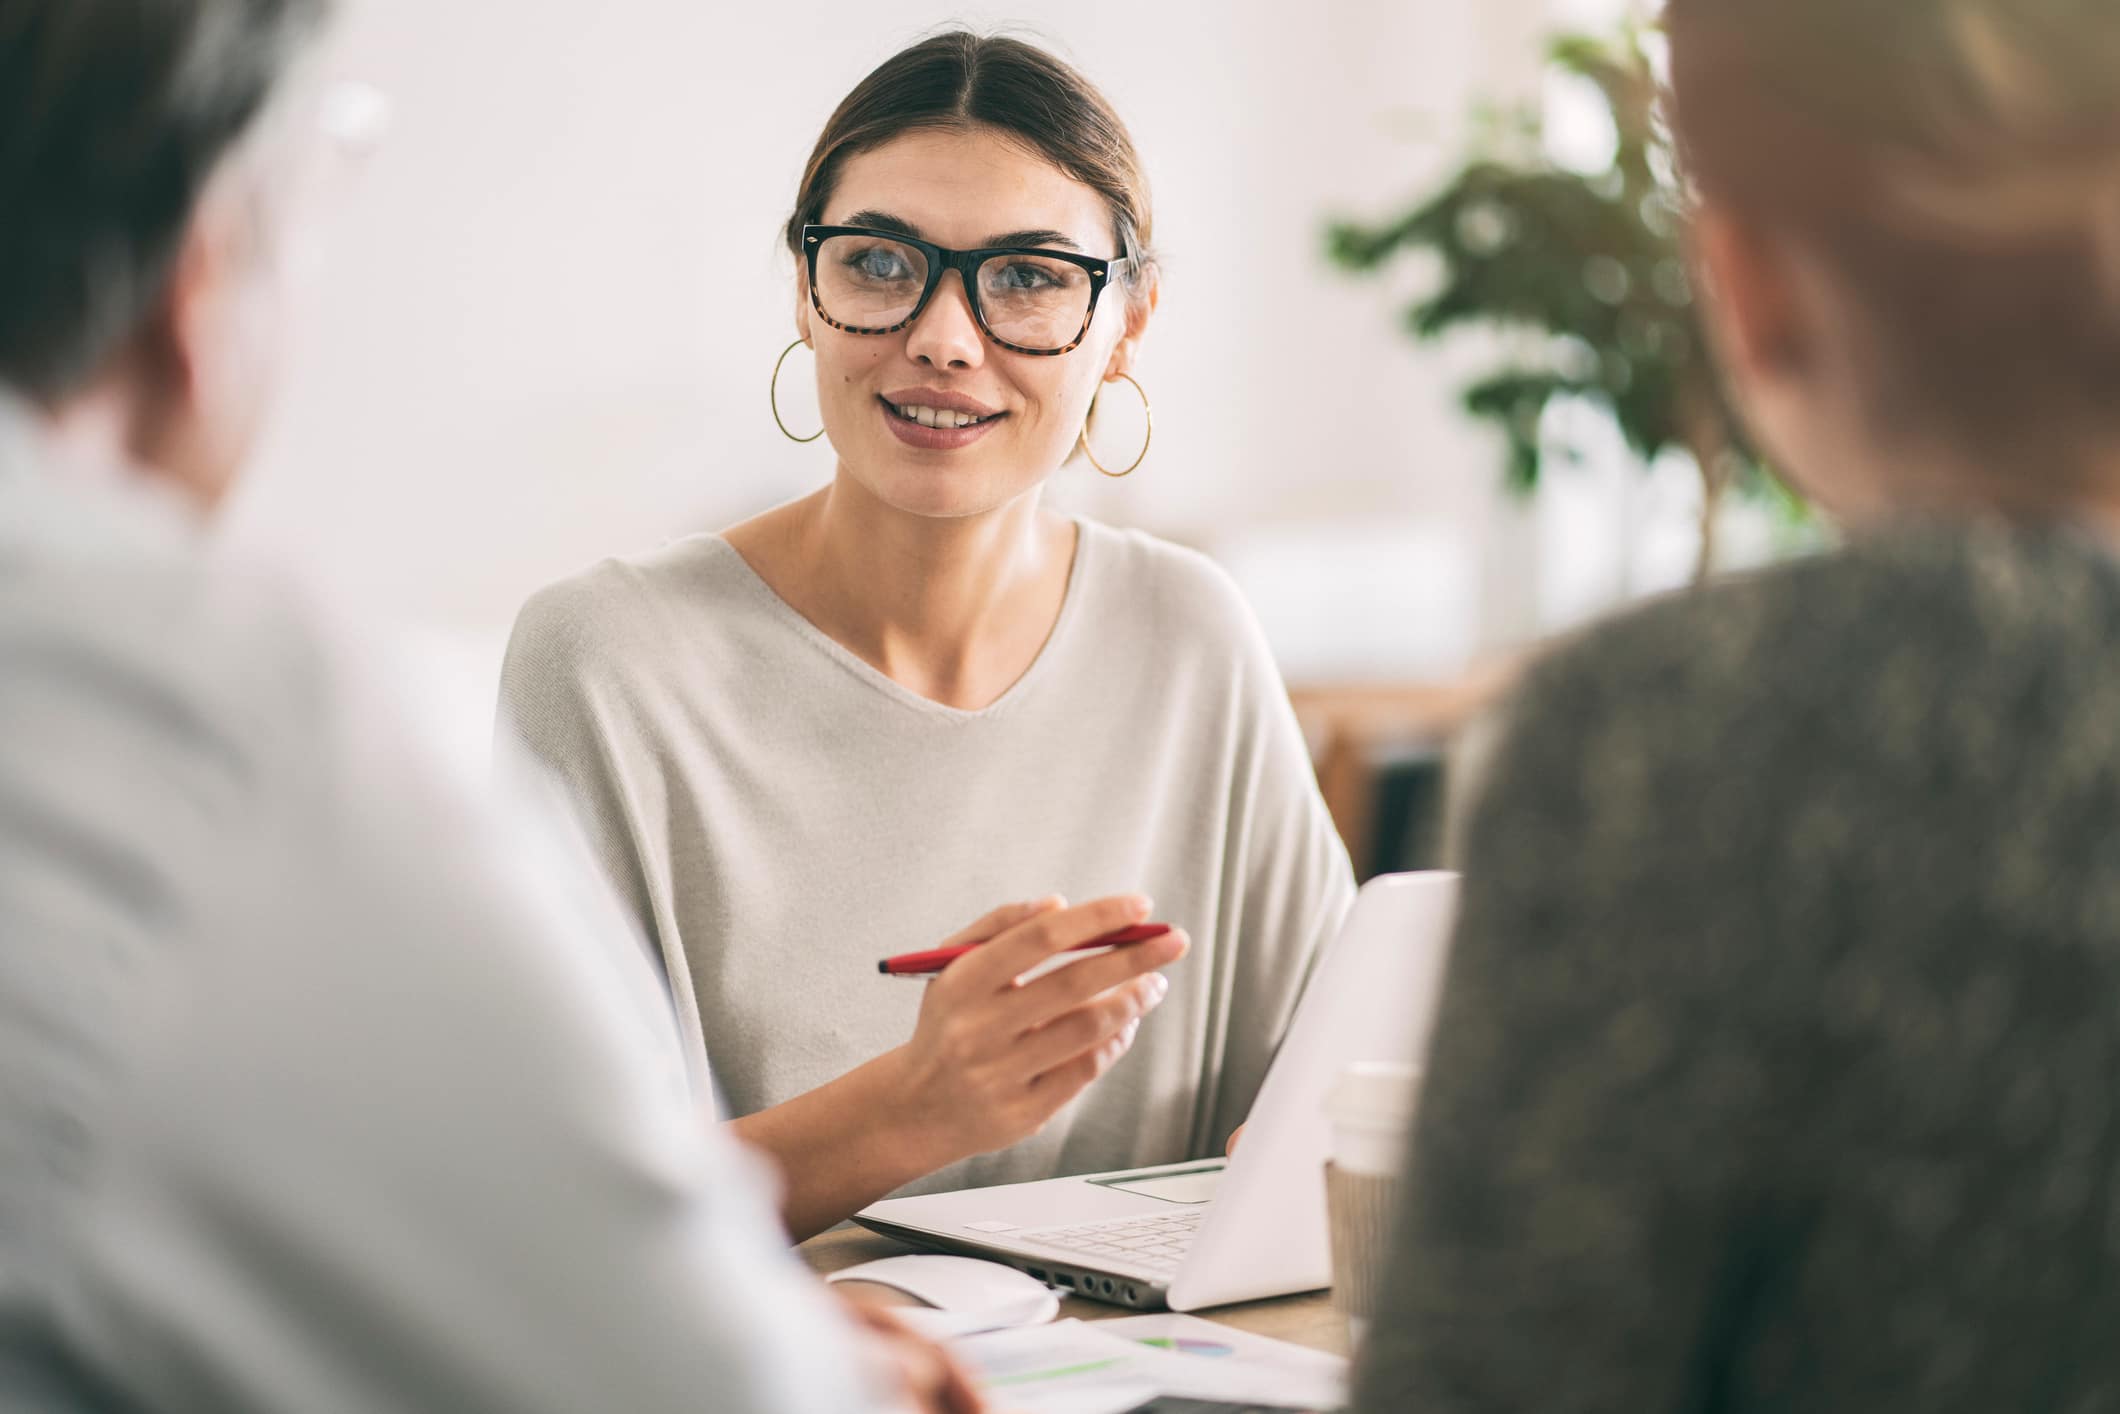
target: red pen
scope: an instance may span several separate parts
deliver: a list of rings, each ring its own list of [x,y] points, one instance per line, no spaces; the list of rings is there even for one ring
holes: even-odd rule
[[[887,958],[878,963],[879,973],[896,976],[921,976],[939,972],[950,963],[984,945],[984,940],[955,946],[910,953]],[[1130,926],[1072,946],[1066,952],[1120,946],[1149,940],[1171,932],[1170,925],[1161,923],[1145,923]]]

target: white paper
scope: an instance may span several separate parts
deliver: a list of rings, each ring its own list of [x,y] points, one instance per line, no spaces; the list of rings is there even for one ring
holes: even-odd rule
[[[1149,1349],[1117,1338],[1100,1336],[1081,1321],[1069,1320],[1043,1326],[998,1332],[955,1341],[950,1348],[966,1362],[986,1397],[999,1414],[1120,1414],[1150,1400],[1159,1392],[1158,1386],[1137,1369]]]
[[[1002,1414],[1119,1414],[1159,1395],[1286,1405],[1295,1408],[1331,1408],[1342,1402],[1345,1362],[1192,1318],[1174,1316],[1088,1323],[1075,1320],[966,1338],[951,1346],[970,1366],[987,1397]],[[1171,1341],[1177,1348],[1150,1347],[1114,1329],[1131,1327],[1146,1332],[1145,1338]],[[1212,1350],[1182,1354],[1183,1342]]]
[[[1250,1391],[1250,1397],[1264,1401],[1333,1407],[1346,1402],[1348,1361],[1343,1357],[1181,1313],[1158,1313],[1097,1322],[1098,1330],[1138,1343],[1148,1343],[1189,1359],[1225,1361],[1262,1382]]]

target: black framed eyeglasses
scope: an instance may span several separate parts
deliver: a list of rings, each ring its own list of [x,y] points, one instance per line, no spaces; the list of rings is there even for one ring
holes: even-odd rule
[[[956,251],[897,232],[868,227],[805,225],[801,230],[813,308],[832,327],[852,334],[881,335],[901,331],[919,318],[948,270],[959,271],[974,317],[989,340],[1011,351],[1038,356],[1060,356],[1075,350],[1087,335],[1100,295],[1114,274],[1129,265],[1126,258],[1106,260],[1067,251],[1027,247],[1002,247]]]

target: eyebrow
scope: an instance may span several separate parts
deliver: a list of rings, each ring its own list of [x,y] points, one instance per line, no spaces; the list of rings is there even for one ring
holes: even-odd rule
[[[1037,247],[1058,248],[1079,252],[1083,249],[1075,240],[1062,232],[1050,229],[1026,229],[991,236],[979,248]],[[886,212],[875,210],[864,210],[854,214],[841,224],[874,228],[922,240],[928,239],[917,225]]]

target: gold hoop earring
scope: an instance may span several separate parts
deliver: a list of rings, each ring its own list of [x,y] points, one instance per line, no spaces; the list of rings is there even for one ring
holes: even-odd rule
[[[1114,472],[1106,468],[1096,457],[1087,440],[1087,421],[1079,438],[1079,444],[1083,454],[1097,471],[1108,478],[1119,479],[1129,476],[1146,460],[1153,437],[1153,419],[1152,408],[1144,389],[1132,376],[1122,373],[1118,376],[1132,386],[1142,401],[1146,430],[1143,447],[1132,463],[1123,470]]]
[[[778,379],[786,358],[798,347],[804,346],[805,340],[798,339],[785,348],[776,362],[769,392],[769,402],[774,420],[779,429],[789,440],[803,444],[814,442],[823,436],[825,429],[821,428],[819,432],[808,437],[799,437],[790,431],[782,419],[777,406],[777,387]]]

